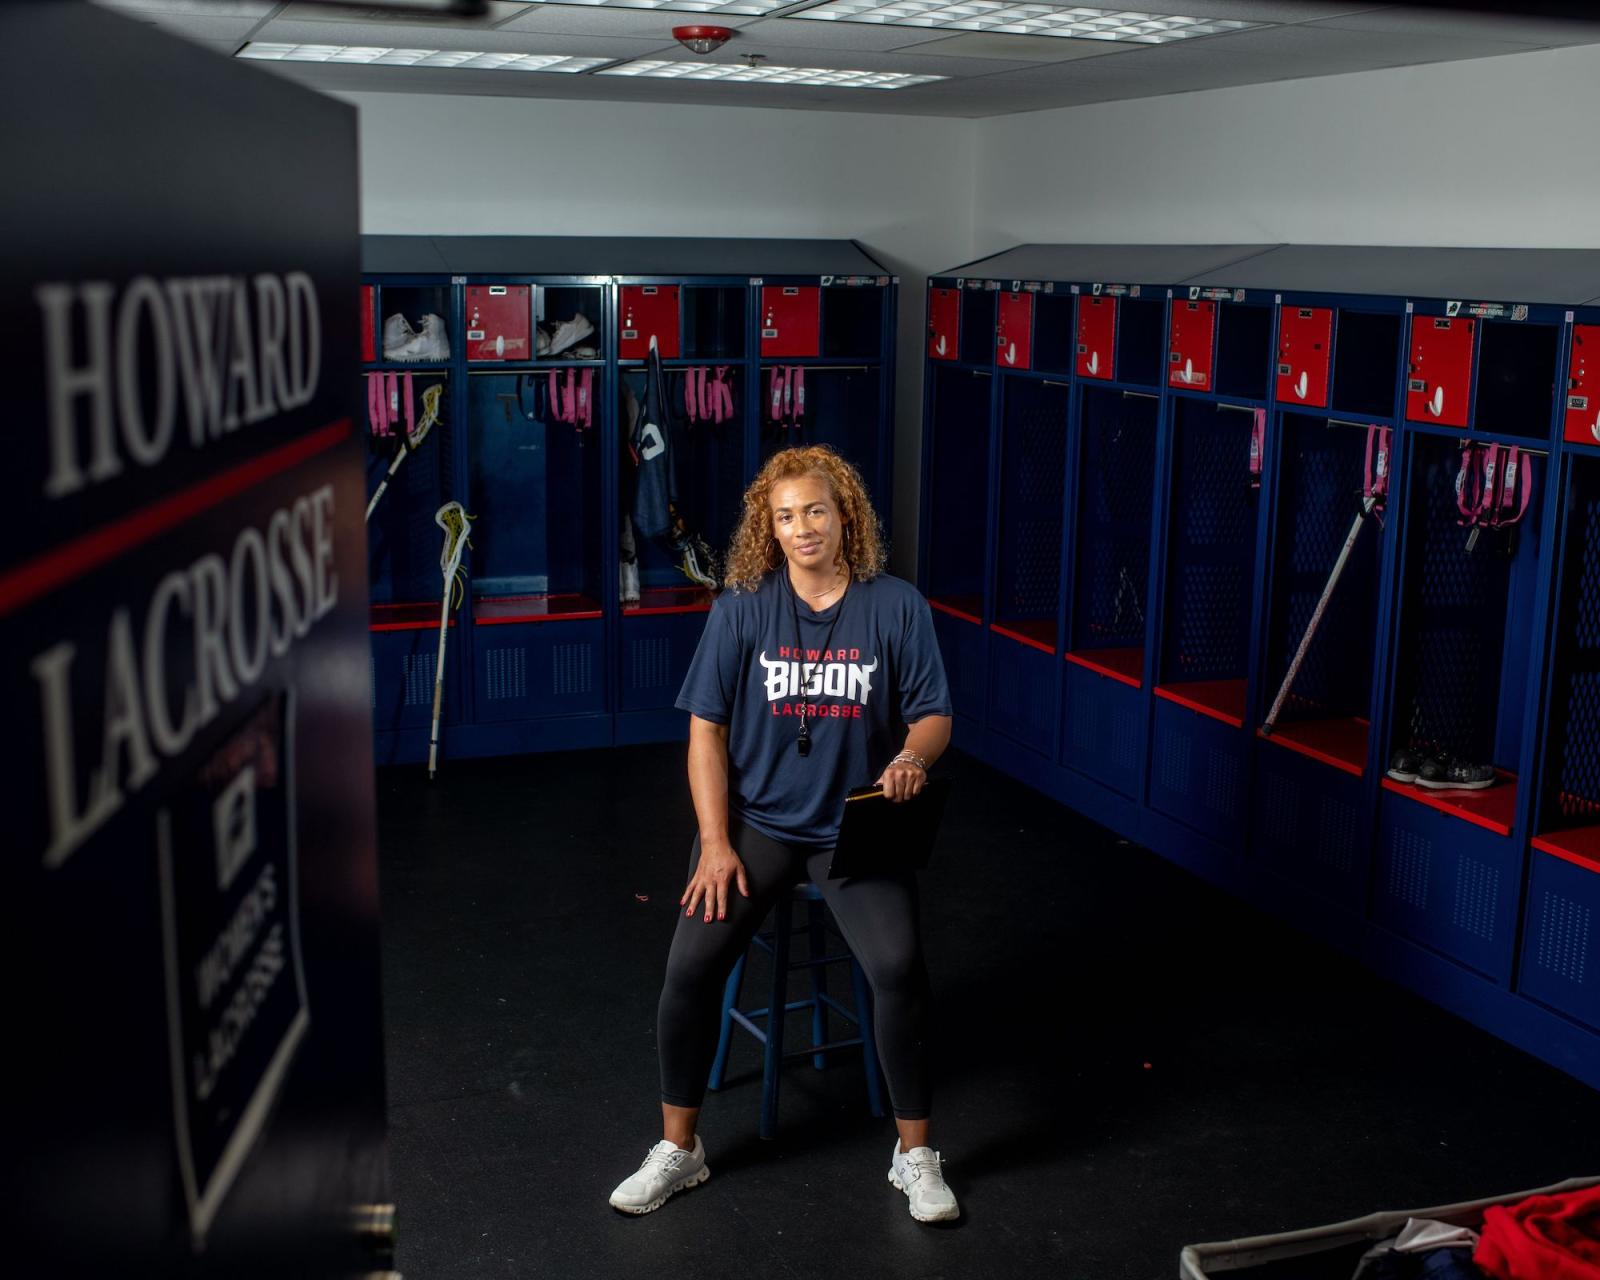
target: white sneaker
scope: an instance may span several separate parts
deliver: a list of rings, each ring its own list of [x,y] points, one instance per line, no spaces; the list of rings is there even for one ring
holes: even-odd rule
[[[696,1135],[693,1151],[680,1148],[664,1139],[651,1148],[638,1171],[623,1181],[611,1195],[609,1204],[622,1212],[644,1214],[659,1208],[677,1191],[698,1186],[709,1178],[702,1140]]]
[[[385,348],[385,358],[396,362],[448,362],[450,352],[446,329],[442,318],[432,313],[423,317],[421,330],[413,333],[412,337],[401,346],[393,350]]]
[[[928,1147],[918,1147],[903,1153],[897,1139],[887,1180],[907,1195],[911,1217],[922,1222],[950,1221],[958,1218],[960,1212],[954,1193],[945,1182],[941,1170],[942,1156]]]
[[[396,354],[415,339],[416,334],[403,314],[395,313],[386,318],[383,329],[382,352],[384,360],[393,360],[399,358]]]
[[[548,350],[544,354],[553,356],[568,349],[594,333],[594,326],[582,313],[576,313],[571,320],[561,322],[550,335]]]

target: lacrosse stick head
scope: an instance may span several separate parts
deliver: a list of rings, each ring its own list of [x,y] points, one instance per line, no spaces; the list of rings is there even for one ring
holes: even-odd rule
[[[471,519],[458,501],[449,501],[439,508],[435,516],[436,523],[445,533],[440,559],[441,572],[447,589],[459,585],[461,559],[467,546]]]
[[[409,450],[415,451],[425,439],[432,427],[439,422],[443,383],[435,383],[424,390],[421,397],[422,411],[414,425],[407,428],[406,443]]]

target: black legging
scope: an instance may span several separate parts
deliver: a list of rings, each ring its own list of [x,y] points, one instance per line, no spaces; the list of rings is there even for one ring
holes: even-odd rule
[[[719,1033],[721,1002],[726,980],[780,894],[806,878],[817,884],[849,947],[860,962],[874,994],[876,1041],[896,1118],[928,1119],[931,1105],[925,1050],[929,987],[918,938],[915,875],[823,879],[832,854],[781,843],[737,821],[730,826],[730,841],[745,866],[750,898],[740,895],[736,882],[729,884],[727,919],[706,924],[702,904],[692,917],[679,916],[657,1014],[663,1102],[684,1107],[701,1106]],[[697,835],[691,850],[689,874],[692,879],[701,852]]]

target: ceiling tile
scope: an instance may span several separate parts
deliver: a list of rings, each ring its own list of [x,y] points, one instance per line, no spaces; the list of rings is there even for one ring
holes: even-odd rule
[[[260,19],[252,17],[226,17],[185,13],[174,13],[146,10],[123,10],[123,15],[131,20],[153,25],[190,39],[204,41],[241,41],[257,28]]]
[[[734,15],[703,15],[690,12],[611,8],[582,5],[540,5],[532,6],[500,27],[501,31],[574,32],[591,35],[616,35],[635,38],[654,37],[670,42],[670,31],[673,26],[704,24],[739,29],[758,21],[755,17]]]
[[[258,20],[268,15],[278,6],[271,0],[95,0],[102,6],[131,14],[148,13],[184,14],[222,18],[247,18]]]
[[[885,51],[916,46],[946,39],[953,33],[948,31],[923,28],[895,27],[879,24],[829,23],[788,19],[760,19],[743,28],[741,36],[758,37],[768,44],[779,47],[787,46]]]
[[[1070,64],[1063,68],[1037,68],[1012,74],[1033,79],[1049,79],[1053,75],[1080,82],[1137,81],[1146,93],[1161,94],[1180,90],[1162,84],[1168,76],[1184,90],[1262,81],[1261,71],[1272,72],[1264,79],[1283,80],[1527,51],[1529,46],[1487,40],[1353,31],[1318,25],[1269,28],[1137,50],[1123,57]]]
[[[488,11],[482,15],[464,16],[437,11],[408,11],[396,8],[381,8],[369,5],[321,3],[308,0],[286,4],[278,17],[291,21],[321,21],[337,23],[374,22],[382,24],[415,23],[432,26],[491,27],[512,17],[528,7],[526,0],[489,0]]]
[[[1176,14],[1191,17],[1241,20],[1262,23],[1295,23],[1365,12],[1385,7],[1371,0],[1154,0],[1141,0],[1127,5],[1131,9]],[[1101,0],[1099,7],[1108,7],[1106,0]]]
[[[1575,45],[1600,42],[1600,20],[1588,20],[1395,8],[1323,21],[1314,25],[1382,33],[1498,40],[1541,46]]]
[[[917,55],[968,58],[987,58],[1026,63],[1057,63],[1131,52],[1130,46],[1116,42],[1053,37],[1040,37],[990,33],[962,33],[915,46]]]

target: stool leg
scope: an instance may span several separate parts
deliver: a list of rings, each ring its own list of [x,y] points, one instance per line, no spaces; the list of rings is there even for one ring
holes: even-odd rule
[[[774,908],[773,969],[768,1009],[763,1062],[763,1084],[759,1136],[765,1140],[775,1136],[780,1074],[782,1065],[790,939],[792,924],[790,897],[782,894]]]
[[[826,994],[827,986],[825,967],[816,963],[811,968],[812,986],[812,1046],[828,1043],[827,1009],[823,998]],[[815,962],[826,955],[827,943],[823,902],[807,901],[809,949],[810,958]],[[826,1054],[813,1054],[813,1067],[820,1071],[826,1068]]]
[[[738,1006],[744,974],[746,955],[741,955],[736,962],[725,986],[718,1044],[708,1082],[708,1089],[716,1091],[722,1087],[731,1044],[731,1034],[733,1023],[731,1011]]]
[[[880,1064],[877,1050],[870,988],[860,963],[852,956],[850,966],[860,1036],[862,1040],[863,1059],[870,1115],[880,1118],[885,1114]]]

